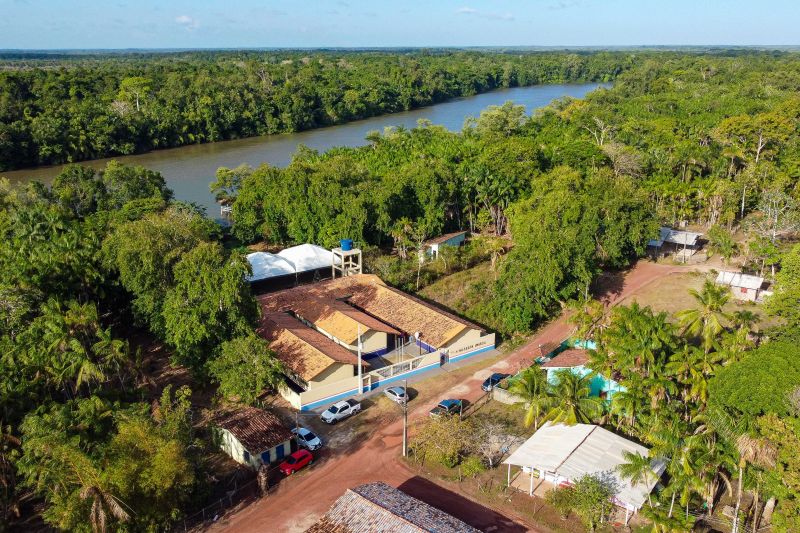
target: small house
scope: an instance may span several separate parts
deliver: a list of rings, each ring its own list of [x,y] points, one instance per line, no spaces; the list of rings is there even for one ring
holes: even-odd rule
[[[216,417],[213,422],[215,437],[221,449],[239,463],[257,469],[263,464],[268,465],[280,461],[292,452],[293,433],[273,413],[252,407],[242,407],[235,410],[226,412]]]
[[[617,468],[626,461],[625,452],[649,456],[649,450],[643,446],[615,434],[599,426],[590,424],[579,424],[569,425],[547,422],[503,462],[508,465],[507,484],[532,495],[543,495],[553,487],[568,486],[584,475],[611,477],[617,490],[611,501],[617,506],[625,510],[626,524],[630,513],[635,513],[643,506],[665,469],[665,461],[658,459],[651,460],[652,474],[635,483],[619,475]],[[520,467],[519,473],[512,478],[511,465]]]
[[[560,370],[567,369],[581,377],[594,373],[587,365],[589,361],[588,351],[584,349],[572,348],[564,351],[556,355],[551,359],[542,364],[541,368],[547,372],[547,376],[548,382],[554,384],[558,381],[556,372]],[[610,400],[615,393],[625,390],[622,386],[612,379],[603,376],[595,373],[594,377],[590,380],[590,395],[597,396],[605,400]]]
[[[677,230],[667,227],[661,227],[659,231],[659,238],[648,241],[648,249],[651,255],[656,259],[674,254],[676,259],[685,263],[701,248],[700,239],[703,234],[687,231]]]
[[[720,271],[715,281],[719,285],[730,286],[733,296],[737,299],[747,301],[757,301],[762,294],[762,288],[764,284],[764,278],[731,271]]]
[[[456,232],[445,234],[430,240],[425,243],[428,255],[432,258],[436,258],[438,255],[441,247],[446,246],[459,247],[465,242],[467,231],[460,231]]]

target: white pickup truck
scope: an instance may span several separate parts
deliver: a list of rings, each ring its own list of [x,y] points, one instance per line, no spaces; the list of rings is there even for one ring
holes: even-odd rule
[[[323,422],[330,424],[334,424],[361,411],[361,406],[359,402],[353,399],[348,400],[342,401],[336,403],[331,406],[320,415]]]

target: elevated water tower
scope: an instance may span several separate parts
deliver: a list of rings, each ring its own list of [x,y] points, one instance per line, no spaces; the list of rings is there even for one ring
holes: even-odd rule
[[[353,241],[350,239],[342,239],[339,247],[332,249],[332,278],[344,277],[362,273],[362,251],[358,248],[353,248]]]

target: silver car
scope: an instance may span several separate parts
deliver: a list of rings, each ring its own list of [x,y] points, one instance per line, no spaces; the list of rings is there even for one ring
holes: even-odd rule
[[[291,430],[295,435],[298,445],[312,451],[321,448],[323,444],[321,438],[307,428],[299,427]]]
[[[405,387],[392,387],[385,390],[384,393],[388,398],[397,403],[401,405],[407,403],[407,395]]]

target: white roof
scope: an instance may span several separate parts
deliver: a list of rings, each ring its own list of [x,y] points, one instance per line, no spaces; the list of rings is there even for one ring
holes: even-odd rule
[[[280,251],[277,255],[293,264],[296,272],[304,272],[332,266],[333,262],[333,255],[331,251],[313,244],[303,244]]]
[[[640,508],[656,484],[665,466],[663,461],[653,460],[652,466],[656,475],[646,484],[631,485],[630,481],[621,478],[616,470],[619,465],[625,462],[622,452],[627,451],[647,456],[648,449],[595,425],[585,424],[577,424],[570,426],[562,424],[554,425],[548,422],[506,459],[503,463],[535,468],[541,471],[553,472],[559,476],[571,481],[576,480],[585,474],[599,474],[611,476],[615,479],[619,490],[616,495],[615,500],[622,505],[635,510]]]
[[[247,255],[247,259],[252,268],[253,274],[247,278],[250,281],[254,281],[287,275],[295,273],[294,265],[285,259],[277,255],[266,252],[256,252]]]
[[[660,233],[659,240],[665,242],[681,245],[694,246],[697,240],[703,234],[699,233],[677,230],[667,227],[660,227]]]
[[[740,273],[728,271],[720,271],[715,282],[719,284],[750,289],[760,289],[764,282],[764,278],[756,276]]]

